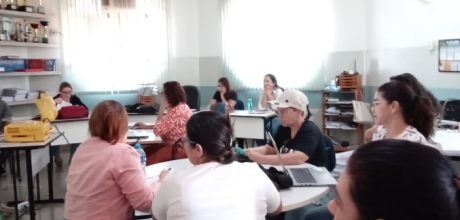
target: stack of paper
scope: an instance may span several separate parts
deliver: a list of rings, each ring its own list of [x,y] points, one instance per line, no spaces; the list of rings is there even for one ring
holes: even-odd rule
[[[14,98],[13,97],[3,96],[2,95],[2,100],[6,102],[10,102],[14,101]]]
[[[326,110],[325,116],[326,115],[340,115],[340,110],[335,107],[331,107],[327,109]]]
[[[28,99],[33,99],[37,98],[39,93],[37,92],[29,92],[27,98]]]
[[[356,128],[351,127],[343,122],[333,121],[327,121],[325,125],[326,128],[329,129],[335,129],[352,130],[356,130]]]
[[[2,96],[12,97],[15,101],[25,100],[26,97],[28,92],[29,91],[17,88],[4,88],[3,91]]]
[[[332,98],[331,97],[327,98],[327,101],[330,102],[337,102],[340,100],[337,98]]]
[[[139,89],[139,95],[146,96],[150,96],[159,94],[158,93],[157,86],[155,85],[145,85]]]

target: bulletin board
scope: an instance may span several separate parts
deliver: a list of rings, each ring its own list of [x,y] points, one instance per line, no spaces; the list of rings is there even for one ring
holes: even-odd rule
[[[451,39],[449,40],[439,40],[439,71],[442,72],[453,72],[460,73],[460,39]]]

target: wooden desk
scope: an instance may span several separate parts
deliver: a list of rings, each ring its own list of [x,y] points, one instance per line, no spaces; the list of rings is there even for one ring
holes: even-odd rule
[[[29,206],[30,219],[35,220],[35,203],[64,203],[64,199],[54,199],[53,186],[53,168],[51,148],[51,144],[63,134],[57,133],[53,133],[45,142],[35,142],[21,143],[7,142],[2,138],[0,141],[0,151],[16,151],[23,150],[25,151],[26,161],[27,188],[28,192]],[[47,161],[48,173],[48,200],[41,200],[40,197],[39,181],[37,184],[37,199],[35,201],[34,192],[33,178],[36,172],[37,177],[37,181],[39,180],[38,173],[43,167],[38,165],[32,166],[33,160],[37,164],[42,164]],[[22,201],[18,201],[16,178],[15,168],[14,157],[10,157],[13,158],[12,164],[13,176],[14,202],[10,202],[9,205],[14,205],[15,209],[16,219],[19,219],[17,205]]]

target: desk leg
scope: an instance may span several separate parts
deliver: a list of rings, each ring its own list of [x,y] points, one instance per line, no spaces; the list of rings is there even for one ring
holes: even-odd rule
[[[19,151],[15,151],[16,156],[17,170],[19,182],[22,182],[21,174],[20,161],[19,155]]]
[[[18,202],[17,193],[16,174],[15,168],[14,157],[15,157],[14,154],[11,154],[10,157],[10,161],[9,166],[10,164],[10,170],[12,170],[13,180],[14,199],[14,201],[12,204],[11,202],[7,205],[9,206],[14,205],[15,209],[15,219],[18,220],[19,218],[18,210],[17,206]]]
[[[50,201],[54,199],[53,184],[53,159],[51,145],[49,145],[49,155],[50,159],[49,163],[47,167],[48,171],[48,183],[49,199]]]
[[[28,193],[29,201],[29,206],[30,220],[35,220],[35,207],[34,190],[33,181],[31,155],[31,150],[29,149],[27,150],[26,151],[26,158],[27,178]]]
[[[40,184],[39,177],[39,173],[37,173],[36,176],[37,193],[37,200],[40,200]]]
[[[48,183],[49,199],[47,200],[41,200],[38,202],[43,203],[64,203],[64,199],[54,199],[53,184],[53,162],[52,158],[51,143],[49,146],[49,154],[50,160],[47,166],[48,178]]]

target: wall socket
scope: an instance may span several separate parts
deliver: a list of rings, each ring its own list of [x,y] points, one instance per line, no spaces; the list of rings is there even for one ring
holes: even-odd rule
[[[17,207],[18,207],[18,211],[20,211],[24,209],[28,209],[29,207],[29,203],[28,201],[24,201],[24,202],[18,204]]]

